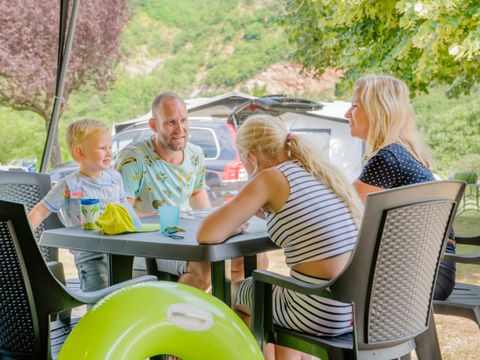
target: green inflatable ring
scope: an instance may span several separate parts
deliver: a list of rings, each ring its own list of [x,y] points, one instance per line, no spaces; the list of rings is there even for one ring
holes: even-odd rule
[[[116,291],[104,298],[91,308],[75,327],[64,344],[59,355],[58,360],[84,359],[121,360],[144,360],[157,354],[173,354],[185,360],[224,359],[240,360],[263,359],[262,353],[249,329],[229,307],[219,300],[192,287],[176,283],[159,281],[135,284]]]

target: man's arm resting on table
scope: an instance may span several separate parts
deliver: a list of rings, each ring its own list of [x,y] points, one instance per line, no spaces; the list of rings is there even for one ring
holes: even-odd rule
[[[202,189],[203,190],[195,190],[193,191],[189,201],[190,205],[193,209],[210,208],[211,204],[207,193],[206,190]]]

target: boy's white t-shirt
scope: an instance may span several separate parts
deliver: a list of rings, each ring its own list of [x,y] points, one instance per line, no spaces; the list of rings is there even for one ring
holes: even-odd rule
[[[66,227],[80,225],[80,199],[99,199],[102,212],[108,202],[119,203],[125,203],[127,200],[121,176],[115,169],[111,168],[102,173],[101,177],[93,179],[83,175],[78,172],[70,174],[55,184],[41,202],[49,211],[61,214],[60,219]],[[104,254],[81,251],[70,250],[74,256],[76,264],[102,256]]]

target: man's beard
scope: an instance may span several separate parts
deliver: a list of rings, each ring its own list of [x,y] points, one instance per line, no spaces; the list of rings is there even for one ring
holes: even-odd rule
[[[186,145],[186,135],[185,137],[182,144],[175,144],[171,142],[167,141],[165,141],[166,139],[162,138],[158,139],[157,137],[157,141],[158,145],[172,151],[182,151],[185,149]]]

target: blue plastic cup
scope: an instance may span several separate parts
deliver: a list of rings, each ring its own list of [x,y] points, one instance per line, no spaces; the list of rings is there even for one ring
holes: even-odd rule
[[[160,220],[160,223],[162,234],[166,234],[165,228],[172,227],[178,226],[179,222],[180,209],[179,206],[167,205],[163,205],[158,208],[158,212]]]

